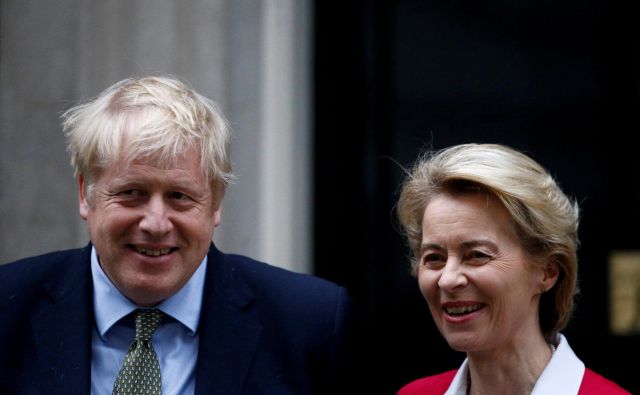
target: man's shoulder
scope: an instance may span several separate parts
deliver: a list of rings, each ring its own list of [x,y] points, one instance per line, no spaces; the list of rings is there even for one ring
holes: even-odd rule
[[[331,288],[336,287],[338,285],[330,281],[314,275],[305,273],[300,273],[265,262],[254,259],[243,255],[233,254],[225,254],[225,261],[232,271],[248,277],[252,280],[267,282],[272,282],[278,284],[288,283],[293,286],[297,285],[304,286],[327,287]]]
[[[28,285],[28,288],[32,288],[36,284],[41,282],[48,281],[64,272],[64,268],[75,263],[81,263],[86,252],[86,249],[73,249],[56,251],[34,256],[23,258],[15,261],[0,265],[0,292],[15,290],[19,290]]]
[[[224,265],[228,274],[233,277],[234,281],[239,281],[248,285],[256,294],[269,299],[285,299],[291,302],[295,301],[313,303],[314,299],[317,303],[324,303],[349,298],[345,288],[333,282],[311,274],[299,273],[242,255],[234,254],[222,254]]]
[[[23,272],[27,271],[31,272],[39,269],[44,270],[49,267],[57,265],[75,258],[80,258],[85,251],[85,248],[78,248],[72,249],[48,252],[43,254],[22,258],[18,260],[0,265],[0,270],[6,272]]]

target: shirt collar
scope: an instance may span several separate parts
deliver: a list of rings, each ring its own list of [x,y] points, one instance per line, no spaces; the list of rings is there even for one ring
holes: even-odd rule
[[[447,390],[444,395],[464,395],[467,393],[468,371],[468,361],[466,357],[462,364],[458,370],[452,382]]]
[[[538,379],[531,395],[552,393],[569,394],[577,394],[581,384],[585,369],[585,365],[575,354],[562,334],[558,334],[556,341],[557,345],[551,359]]]
[[[532,395],[538,395],[555,393],[564,394],[577,394],[581,384],[585,369],[585,365],[575,354],[562,334],[558,334],[556,340],[557,346],[549,362],[538,379],[532,391]],[[468,362],[466,358],[455,376],[445,395],[461,395],[466,394],[467,387],[468,367]]]
[[[120,320],[135,310],[139,307],[120,292],[102,270],[95,248],[92,245],[91,258],[91,267],[93,282],[93,302],[96,326],[100,337],[104,340],[108,331]],[[195,336],[199,323],[207,262],[207,255],[188,281],[178,292],[158,305],[157,308],[172,317],[187,328],[189,335]]]

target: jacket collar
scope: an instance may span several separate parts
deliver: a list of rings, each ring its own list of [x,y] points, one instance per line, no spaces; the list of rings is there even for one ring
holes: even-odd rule
[[[233,395],[241,393],[254,355],[256,351],[263,327],[251,316],[251,306],[254,301],[255,296],[251,288],[239,274],[235,261],[212,245],[208,257],[208,264],[201,313],[200,344],[196,372],[196,395],[215,394]]]
[[[251,306],[256,298],[252,289],[240,275],[234,259],[221,252],[212,243],[208,256],[208,263],[202,305],[200,327],[200,342],[196,372],[196,395],[232,395],[241,393],[262,332],[262,326],[251,316]],[[94,313],[92,305],[92,285],[90,269],[91,243],[60,265],[60,271],[42,287],[47,297],[38,307],[32,321],[32,327],[37,352],[38,366],[43,382],[44,394],[86,394],[90,392],[91,360],[91,338]]]
[[[58,266],[58,271],[42,288],[47,297],[38,305],[32,319],[32,327],[39,371],[42,378],[44,394],[70,394],[74,393],[85,394],[90,392],[91,334],[93,318],[91,277],[90,270],[90,253],[91,249],[90,245],[76,253]]]

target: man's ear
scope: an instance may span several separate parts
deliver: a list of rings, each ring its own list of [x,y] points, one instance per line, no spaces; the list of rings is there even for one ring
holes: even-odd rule
[[[226,188],[213,181],[212,181],[210,185],[211,189],[213,192],[213,198],[215,203],[214,210],[214,228],[219,226],[221,222],[221,217],[223,206],[223,199],[226,192]]]
[[[83,175],[79,175],[77,181],[78,185],[79,201],[79,212],[81,217],[85,220],[87,219],[90,208],[89,202],[87,201],[85,180]]]
[[[220,203],[217,208],[214,212],[213,214],[214,216],[214,227],[218,227],[220,225],[221,221],[222,203]]]

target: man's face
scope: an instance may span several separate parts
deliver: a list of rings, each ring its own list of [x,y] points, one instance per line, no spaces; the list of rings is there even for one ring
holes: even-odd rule
[[[80,215],[86,220],[91,240],[96,249],[102,269],[118,289],[131,300],[142,306],[152,306],[168,298],[180,290],[196,270],[207,253],[212,239],[214,228],[220,224],[220,205],[216,197],[222,195],[217,193],[201,171],[198,152],[192,149],[186,152],[174,168],[165,169],[146,161],[134,161],[127,166],[115,162],[94,176],[95,184],[90,197],[85,194],[85,179],[79,177],[80,203]]]

